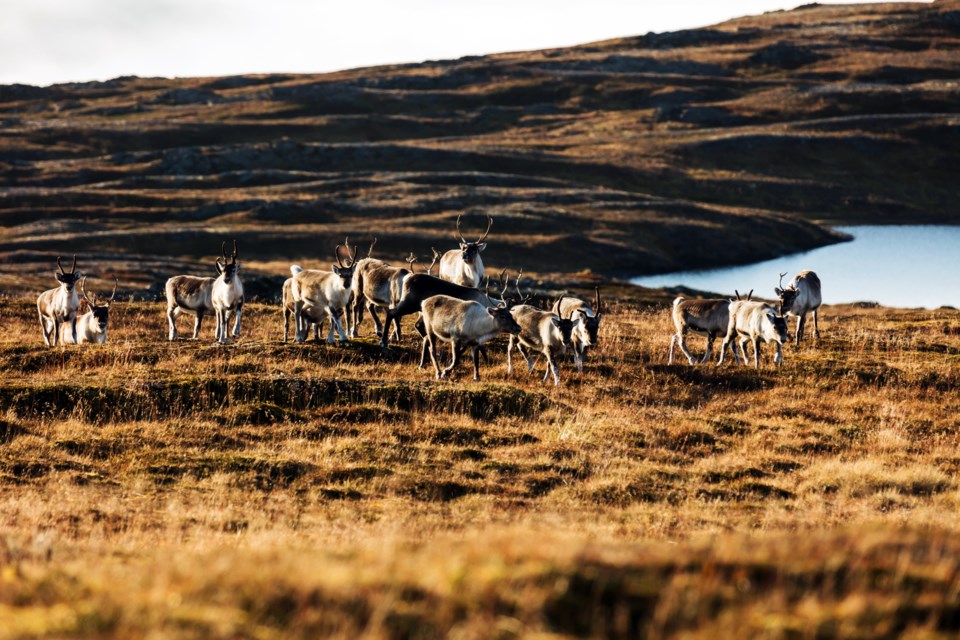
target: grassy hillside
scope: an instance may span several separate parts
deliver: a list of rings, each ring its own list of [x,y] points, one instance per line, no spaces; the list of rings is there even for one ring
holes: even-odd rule
[[[564,360],[558,389],[525,374],[508,378],[500,346],[477,384],[466,375],[439,384],[415,366],[418,345],[409,342],[384,357],[369,336],[345,346],[283,344],[278,310],[251,304],[242,340],[222,348],[211,343],[209,326],[202,341],[167,343],[161,304],[117,304],[110,343],[103,348],[43,347],[30,299],[1,300],[0,409],[0,638],[85,637],[488,637],[680,636],[851,637],[953,637],[960,629],[960,484],[960,400],[960,314],[955,312],[826,307],[820,347],[787,348],[783,369],[736,367],[665,365],[671,326],[662,299],[620,298],[612,290],[601,346],[581,377]]]
[[[328,74],[172,79],[126,77],[98,83],[0,87],[0,287],[33,291],[16,276],[48,268],[54,255],[73,252],[123,274],[139,294],[150,297],[182,260],[209,259],[223,237],[238,237],[247,258],[259,261],[328,260],[329,248],[346,234],[366,240],[375,230],[382,255],[391,259],[453,244],[455,215],[467,211],[467,226],[482,231],[485,213],[496,217],[487,262],[542,271],[592,271],[622,276],[767,258],[840,240],[817,222],[954,222],[958,139],[956,78],[960,72],[960,3],[939,1],[932,4],[811,5],[691,31],[646,35],[567,48],[352,70]]]

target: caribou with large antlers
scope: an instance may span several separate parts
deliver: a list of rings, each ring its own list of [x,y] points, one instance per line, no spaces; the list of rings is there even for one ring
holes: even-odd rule
[[[102,300],[95,294],[89,296],[85,290],[85,284],[86,278],[81,278],[78,288],[81,298],[89,305],[89,311],[78,317],[76,325],[77,329],[75,339],[65,323],[60,326],[60,337],[61,343],[73,343],[77,344],[90,343],[104,344],[107,340],[107,333],[110,307],[116,296],[118,285],[118,279],[114,276],[115,284],[111,295],[108,299]]]
[[[798,347],[804,333],[807,312],[812,311],[814,324],[814,337],[817,341],[820,336],[818,324],[818,316],[819,308],[822,304],[821,283],[817,274],[810,270],[804,270],[797,274],[786,287],[782,288],[782,279],[787,273],[780,273],[780,286],[774,289],[779,299],[779,310],[781,315],[786,317],[793,316],[798,317],[795,343]]]
[[[443,279],[460,285],[475,288],[479,287],[485,275],[484,267],[480,254],[487,246],[484,241],[492,228],[493,220],[488,214],[487,230],[474,242],[469,242],[464,238],[460,229],[460,221],[462,216],[458,215],[456,223],[457,231],[460,241],[459,249],[453,249],[444,253],[440,260],[439,276]]]
[[[175,322],[176,317],[184,313],[194,314],[195,318],[193,340],[198,338],[204,314],[213,311],[217,317],[216,339],[226,343],[227,325],[227,317],[232,310],[236,316],[233,336],[239,336],[243,302],[243,288],[238,276],[240,265],[235,240],[232,257],[228,260],[225,251],[225,242],[221,245],[222,262],[218,258],[215,265],[219,277],[175,276],[167,280],[165,287],[167,302],[167,314],[169,329],[169,340],[175,340],[178,335]]]
[[[61,257],[57,256],[57,265],[60,272],[55,272],[55,277],[61,286],[42,292],[38,298],[37,303],[39,317],[44,339],[46,344],[56,346],[62,323],[70,323],[70,334],[75,344],[77,340],[77,314],[80,302],[75,286],[83,274],[76,271],[76,255],[74,255],[71,272],[66,272],[61,265]]]
[[[295,265],[291,267],[293,278],[291,292],[294,303],[294,313],[296,321],[295,342],[305,342],[311,324],[319,317],[318,311],[324,311],[331,322],[327,342],[331,344],[334,340],[334,331],[338,332],[341,343],[348,341],[348,334],[340,320],[343,310],[348,307],[353,294],[352,288],[356,265],[357,249],[350,251],[348,238],[346,246],[337,245],[335,253],[338,264],[332,266],[332,271],[304,270]],[[342,249],[346,249],[346,263],[341,256]],[[349,328],[349,317],[346,321]]]

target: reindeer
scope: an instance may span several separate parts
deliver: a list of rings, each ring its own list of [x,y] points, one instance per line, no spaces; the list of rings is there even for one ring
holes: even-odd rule
[[[507,352],[508,360],[508,374],[513,374],[512,353],[514,345],[526,361],[529,373],[534,373],[535,361],[524,351],[524,347],[542,351],[546,358],[547,364],[543,379],[545,383],[552,371],[555,386],[559,385],[558,369],[553,357],[556,351],[565,352],[567,348],[572,345],[573,333],[581,323],[581,318],[561,318],[553,312],[543,311],[525,303],[511,307],[511,313],[522,329],[518,335],[510,335]],[[562,294],[553,307],[559,307],[564,299]],[[519,295],[519,276],[517,282],[517,290]]]
[[[114,275],[115,283],[111,296],[102,302],[95,293],[92,298],[85,291],[85,277],[81,278],[78,288],[81,299],[89,305],[89,311],[77,318],[77,335],[75,341],[66,324],[60,326],[60,343],[72,343],[76,344],[91,343],[104,344],[107,339],[107,332],[110,307],[115,298],[118,286],[118,280]]]
[[[682,296],[676,298],[673,303],[672,314],[676,332],[671,338],[668,356],[668,365],[673,363],[674,346],[678,345],[690,364],[696,364],[696,360],[687,348],[685,341],[687,331],[692,330],[699,333],[705,333],[707,337],[706,350],[699,364],[706,363],[710,358],[714,341],[719,336],[725,336],[729,325],[729,306],[732,301],[727,299],[715,299],[685,300]],[[746,295],[745,300],[751,300],[753,289]],[[734,345],[730,347],[735,359],[737,356]],[[735,290],[736,300],[741,300],[739,292]]]
[[[390,322],[381,323],[377,313],[377,308],[385,308],[387,311],[397,303],[405,280],[411,273],[409,269],[394,267],[383,261],[370,257],[377,240],[375,237],[371,244],[366,257],[357,262],[353,284],[353,299],[352,308],[353,320],[351,337],[357,338],[359,334],[359,327],[363,320],[363,311],[365,306],[373,318],[377,334],[381,333],[385,326],[390,327]],[[398,340],[401,335],[399,322],[395,322],[393,327]]]
[[[287,343],[289,336],[289,326],[290,320],[294,315],[294,307],[295,303],[292,292],[293,277],[292,276],[284,281],[282,292],[283,335],[283,341]],[[312,307],[307,316],[314,328],[314,337],[316,341],[320,341],[320,335],[323,321],[326,317],[325,310]],[[297,265],[290,266],[291,274],[295,275],[304,269]]]
[[[341,309],[348,307],[352,296],[352,285],[356,262],[356,248],[351,254],[347,243],[347,263],[344,264],[341,254],[342,245],[337,245],[335,252],[338,265],[333,265],[331,272],[315,270],[303,270],[295,266],[291,267],[293,278],[291,292],[294,303],[294,312],[296,324],[295,342],[305,342],[311,321],[316,317],[315,310],[324,310],[331,324],[327,339],[328,344],[334,342],[334,331],[338,331],[340,342],[348,342],[348,336],[339,318]]]
[[[485,273],[484,267],[480,254],[486,247],[485,239],[492,228],[492,218],[488,215],[488,225],[486,230],[476,242],[468,242],[462,235],[460,228],[460,214],[456,222],[457,231],[460,241],[459,250],[455,249],[450,250],[443,254],[440,260],[439,278],[464,286],[478,288],[483,280]]]
[[[787,326],[785,318],[777,315],[776,309],[766,303],[757,301],[738,300],[729,303],[729,319],[727,332],[722,344],[718,366],[723,363],[725,351],[736,334],[739,339],[739,351],[745,364],[747,358],[744,346],[748,340],[753,342],[754,350],[754,367],[758,369],[761,347],[761,342],[776,344],[776,354],[773,362],[778,366],[782,364],[782,346],[786,339]],[[734,350],[734,356],[738,364],[742,362]]]
[[[466,301],[475,301],[486,307],[493,307],[498,306],[484,292],[476,288],[459,285],[425,273],[409,274],[403,281],[399,299],[395,305],[387,310],[386,318],[381,333],[381,346],[385,348],[389,346],[389,337],[387,328],[394,322],[399,328],[400,318],[421,311],[422,303],[429,298],[438,295],[444,295]]]
[[[241,265],[237,260],[238,256],[236,240],[233,240],[233,252],[228,264],[225,249],[225,242],[221,246],[224,265],[221,270],[218,262],[218,271],[222,276],[215,280],[212,287],[211,296],[213,307],[217,320],[216,337],[222,343],[227,343],[228,326],[230,313],[235,313],[235,321],[232,336],[237,337],[240,333],[242,310],[244,302],[244,294],[243,287],[238,274]]]
[[[170,342],[178,337],[175,321],[176,317],[186,312],[195,315],[193,339],[198,339],[203,317],[206,312],[213,312],[217,314],[217,324],[216,339],[221,339],[220,324],[221,315],[214,303],[214,285],[219,282],[218,295],[221,307],[239,292],[239,300],[232,298],[236,308],[236,316],[234,335],[239,335],[243,300],[243,290],[237,275],[240,266],[236,261],[237,253],[235,240],[232,262],[228,262],[225,252],[225,242],[221,247],[222,258],[215,262],[218,278],[181,275],[168,279],[165,286]],[[226,341],[226,331],[223,331],[223,341]]]
[[[76,271],[76,255],[74,255],[71,272],[66,273],[61,264],[61,256],[56,257],[59,272],[54,275],[61,286],[45,291],[38,296],[37,303],[38,313],[43,335],[46,345],[56,346],[61,332],[60,328],[62,323],[70,322],[70,333],[73,343],[77,343],[77,317],[80,301],[75,287],[83,274]]]
[[[792,316],[798,317],[795,345],[799,345],[804,333],[807,312],[812,311],[814,324],[814,339],[819,340],[820,334],[818,326],[818,312],[822,302],[820,278],[812,270],[804,270],[797,274],[786,288],[782,288],[782,279],[787,273],[780,273],[780,286],[775,288],[775,292],[778,296],[780,314],[787,317]]]
[[[476,301],[466,301],[444,295],[435,295],[424,301],[422,307],[422,315],[430,356],[434,366],[436,378],[441,379],[448,376],[458,363],[462,351],[467,347],[471,348],[474,367],[474,380],[479,382],[479,352],[482,345],[501,333],[518,334],[522,329],[510,313],[510,305],[504,301],[495,307],[489,308]],[[437,361],[437,341],[449,342],[451,346],[452,360],[449,366],[441,370]]]
[[[578,372],[582,373],[587,350],[597,344],[599,327],[602,315],[601,302],[598,286],[595,290],[595,304],[593,309],[584,301],[578,298],[562,298],[554,304],[553,313],[560,317],[566,317],[572,319],[577,316],[581,321],[573,335],[573,349],[574,359]]]

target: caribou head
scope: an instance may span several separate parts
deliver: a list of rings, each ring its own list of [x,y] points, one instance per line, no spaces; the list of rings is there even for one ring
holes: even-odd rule
[[[790,285],[783,289],[782,278],[786,275],[786,272],[780,274],[780,286],[775,287],[775,293],[777,294],[779,301],[778,311],[781,316],[792,309],[794,301],[798,294],[797,287]]]
[[[463,236],[460,227],[462,214],[458,216],[456,223],[457,231],[460,241],[459,247],[462,253],[462,259],[464,263],[471,264],[475,262],[479,255],[486,247],[485,239],[489,233],[492,226],[492,217],[488,216],[488,223],[486,231],[474,242],[467,241]]]
[[[350,248],[349,242],[349,238],[347,238],[344,245],[336,245],[335,253],[338,264],[332,266],[333,273],[340,277],[344,289],[350,289],[352,285],[352,280],[354,275],[358,248],[356,247]]]
[[[582,320],[579,316],[575,321],[572,316],[568,318],[563,318],[562,313],[562,304],[565,294],[562,294],[555,304],[558,311],[558,316],[552,317],[551,320],[558,331],[561,345],[566,348],[571,346],[573,339],[573,334]]]
[[[103,332],[107,329],[110,305],[114,301],[118,285],[118,279],[114,275],[115,285],[110,297],[103,301],[95,294],[89,296],[85,290],[85,277],[81,278],[78,289],[81,297],[88,305],[97,323],[99,331]]]
[[[602,314],[599,288],[595,286],[595,298],[594,313],[592,316],[581,310],[579,314],[586,334],[583,341],[585,346],[591,346],[597,343],[598,339],[598,333]]]
[[[69,293],[73,292],[74,287],[80,279],[83,274],[76,272],[76,256],[74,254],[71,272],[67,272],[63,269],[60,256],[57,257],[57,264],[60,271],[55,273],[56,278],[66,290]]]
[[[218,274],[222,275],[224,282],[230,282],[236,275],[240,268],[240,264],[237,260],[238,256],[237,244],[236,240],[233,240],[233,251],[229,260],[225,252],[225,241],[221,244],[222,262],[219,258],[216,262],[216,267]]]

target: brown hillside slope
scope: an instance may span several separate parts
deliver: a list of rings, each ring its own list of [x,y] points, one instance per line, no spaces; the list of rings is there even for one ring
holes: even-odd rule
[[[731,21],[711,28],[626,38],[569,48],[360,69],[328,74],[176,79],[124,77],[101,83],[0,87],[0,288],[23,289],[17,278],[65,252],[92,258],[155,294],[163,278],[181,265],[169,259],[209,257],[225,237],[238,237],[250,260],[330,259],[330,246],[346,234],[363,239],[376,232],[385,258],[452,245],[454,216],[466,210],[469,225],[481,228],[486,212],[496,217],[487,262],[546,271],[575,271],[585,267],[614,276],[765,258],[838,240],[818,222],[953,222],[959,131],[960,2],[808,7]],[[248,263],[254,274],[269,275],[264,263]]]

